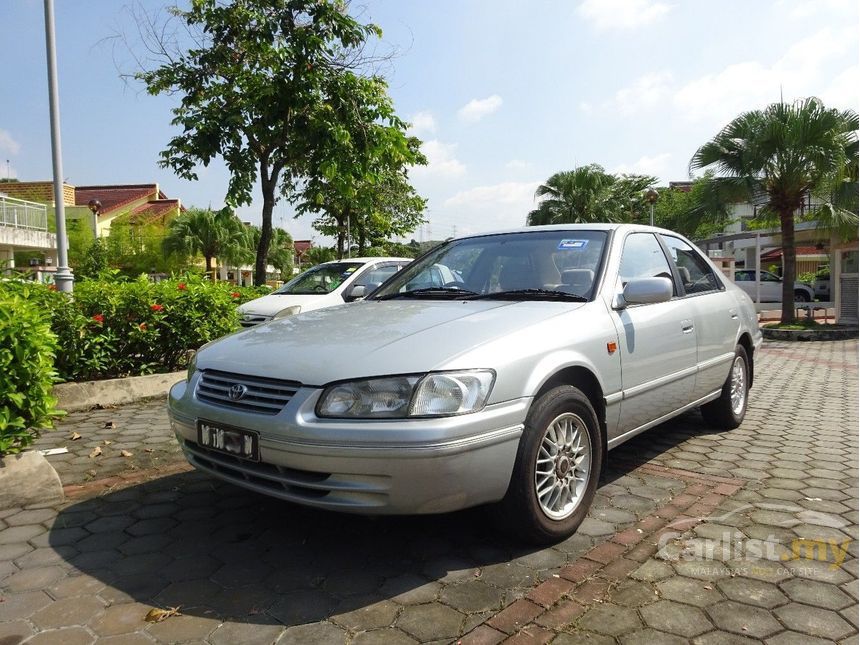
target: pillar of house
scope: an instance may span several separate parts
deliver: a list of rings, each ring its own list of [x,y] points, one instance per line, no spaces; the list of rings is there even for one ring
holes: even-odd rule
[[[11,248],[0,248],[0,269],[6,270],[10,270],[15,268],[14,254],[14,250],[10,247]]]
[[[219,262],[219,266],[218,270],[219,274],[219,280],[222,281],[226,281],[227,279],[227,268],[225,264]]]
[[[744,249],[744,267],[747,269],[753,269],[756,265],[756,258],[757,246],[751,246]]]

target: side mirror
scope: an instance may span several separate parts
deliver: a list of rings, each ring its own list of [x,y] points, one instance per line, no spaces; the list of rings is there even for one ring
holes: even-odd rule
[[[622,309],[628,305],[639,304],[648,304],[664,302],[671,300],[673,293],[672,281],[665,277],[655,277],[651,278],[641,278],[631,279],[625,286],[622,293],[616,298],[615,309]]]
[[[365,297],[367,291],[365,285],[355,285],[349,290],[348,297],[349,300],[356,300]]]

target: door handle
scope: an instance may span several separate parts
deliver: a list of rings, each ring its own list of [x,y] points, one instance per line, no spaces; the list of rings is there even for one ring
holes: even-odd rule
[[[738,314],[736,309],[730,309],[729,312],[731,319],[736,320],[738,319]]]
[[[682,331],[685,335],[693,332],[694,328],[693,322],[690,320],[683,320],[681,323],[682,327]]]

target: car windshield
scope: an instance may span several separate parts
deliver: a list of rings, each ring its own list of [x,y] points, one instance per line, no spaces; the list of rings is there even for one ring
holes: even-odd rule
[[[334,290],[363,266],[361,262],[338,262],[322,264],[314,267],[303,273],[274,291],[273,294],[284,295],[282,294],[298,295],[327,294]]]
[[[372,299],[421,298],[444,299],[478,298],[491,299],[544,299],[586,300],[591,298],[597,281],[607,235],[606,231],[584,230],[542,230],[482,236],[451,241],[436,248],[401,271],[375,293]]]

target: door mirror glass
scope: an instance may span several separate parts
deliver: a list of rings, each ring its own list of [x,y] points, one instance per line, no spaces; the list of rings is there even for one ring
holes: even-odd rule
[[[365,297],[367,292],[367,289],[365,285],[354,285],[349,291],[347,296],[348,300],[354,300]]]

